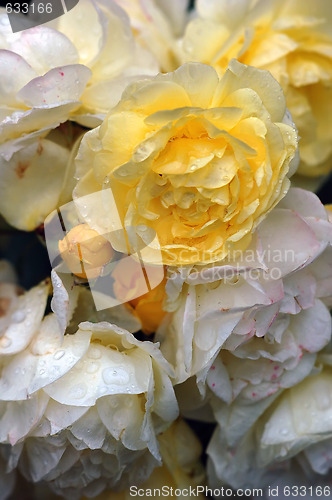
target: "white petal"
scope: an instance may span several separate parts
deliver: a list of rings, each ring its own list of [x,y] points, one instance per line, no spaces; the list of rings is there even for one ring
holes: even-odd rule
[[[9,162],[0,159],[1,164],[0,177],[0,210],[9,223],[20,229],[27,230],[32,230],[43,222],[46,216],[56,207],[62,188],[69,155],[69,151],[61,146],[46,139],[42,139],[15,153]]]
[[[0,104],[4,104],[7,106],[13,106],[17,108],[16,95],[19,90],[30,81],[38,75],[36,73],[23,58],[13,52],[6,50],[0,50],[0,74],[2,75],[0,83]]]
[[[44,75],[33,79],[18,92],[17,99],[29,107],[41,106],[57,104],[60,102],[75,101],[79,100],[91,75],[91,71],[86,67],[82,65],[70,65],[53,68]]]
[[[11,317],[12,322],[5,334],[0,340],[0,355],[11,355],[23,351],[28,345],[32,339],[33,335],[37,332],[45,310],[47,297],[49,290],[49,282],[43,282],[18,298],[16,308]]]
[[[62,404],[84,406],[95,404],[96,400],[102,396],[114,394],[136,394],[143,393],[147,391],[151,370],[151,363],[150,358],[141,351],[132,349],[128,350],[126,355],[120,353],[102,345],[91,345],[86,355],[80,364],[76,368],[68,373],[58,381],[44,389],[51,397]],[[146,370],[142,371],[142,363]],[[81,335],[86,333],[80,331]]]
[[[10,45],[10,49],[23,57],[27,62],[37,73],[42,74],[58,66],[74,64],[78,63],[78,57],[77,50],[67,37],[60,32],[44,26],[38,26],[21,32],[19,37]]]
[[[78,332],[75,336],[71,335],[66,335],[61,346],[59,339],[59,334],[57,322],[55,316],[50,316],[44,319],[45,327],[36,338],[32,347],[32,352],[25,351],[17,355],[4,367],[0,381],[0,397],[4,400],[18,400],[27,399],[29,395],[50,384],[60,378],[60,386],[62,383],[63,377],[82,357],[86,351],[89,345],[90,337],[88,333],[84,332]],[[53,338],[50,336],[53,332]]]

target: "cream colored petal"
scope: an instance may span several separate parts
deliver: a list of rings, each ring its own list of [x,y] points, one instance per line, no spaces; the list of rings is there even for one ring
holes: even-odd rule
[[[42,139],[14,154],[9,162],[2,160],[0,173],[0,209],[3,215],[13,226],[25,230],[32,230],[43,222],[45,218],[56,206],[61,192],[69,154],[68,150],[46,139]]]
[[[0,123],[0,143],[8,142],[5,146],[5,150],[16,145],[9,142],[14,139],[19,138],[18,142],[25,143],[29,140],[28,134],[34,134],[34,138],[45,135],[46,130],[54,129],[61,123],[67,120],[72,111],[79,106],[78,102],[66,102],[63,104],[50,106],[46,105],[40,107],[36,107],[27,111],[17,111],[13,113],[7,118]],[[25,133],[26,135],[22,137]]]
[[[16,96],[17,92],[30,81],[38,75],[36,73],[22,57],[8,50],[0,50],[0,72],[1,76],[0,87],[0,104],[4,104],[7,106],[12,106],[17,107]]]
[[[79,62],[77,51],[75,47],[66,36],[59,32],[50,28],[43,26],[38,26],[21,32],[19,38],[15,39],[10,45],[10,49],[23,57],[38,74],[43,74],[53,68],[69,64],[75,64]]]
[[[111,77],[118,76],[120,72],[124,70],[130,63],[134,62],[132,58],[135,51],[135,45],[134,38],[132,34],[128,18],[122,9],[117,6],[113,1],[104,1],[100,0],[98,2],[104,16],[106,24],[106,38],[100,54],[96,62],[91,69],[93,72],[93,81],[98,80],[105,80]]]
[[[78,52],[79,62],[90,67],[98,58],[103,47],[107,23],[105,16],[100,10],[95,3],[88,0],[80,0],[77,5],[63,16],[59,17],[56,23],[56,28],[69,39]]]
[[[49,291],[49,282],[44,282],[19,297],[15,306],[11,319],[11,323],[7,330],[0,340],[0,355],[12,355],[20,352],[26,348],[38,330],[41,321],[44,314],[47,299]]]

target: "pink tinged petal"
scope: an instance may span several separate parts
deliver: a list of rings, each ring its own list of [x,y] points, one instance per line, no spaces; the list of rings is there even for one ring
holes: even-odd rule
[[[321,243],[321,250],[324,250],[328,244],[332,245],[332,225],[331,221],[324,220],[320,220],[316,218],[312,217],[306,217],[306,221],[310,226],[314,232],[317,238]]]
[[[194,344],[192,368],[192,374],[197,374],[197,383],[204,382],[209,369],[211,365],[211,361],[230,336],[233,329],[238,322],[242,315],[241,312],[230,312],[222,313],[218,312],[215,316],[208,319],[197,322],[196,331],[194,338]],[[203,342],[204,336],[208,340],[205,347]]]
[[[296,211],[303,217],[315,217],[323,220],[327,220],[327,216],[326,211],[324,206],[316,195],[310,191],[299,188],[291,188],[285,197],[278,203],[278,208],[284,208]]]
[[[286,293],[294,298],[299,307],[303,309],[307,309],[313,306],[315,301],[316,291],[316,280],[314,276],[310,273],[310,268],[305,268],[305,269],[295,274],[289,276],[284,279],[284,284]],[[284,308],[282,312],[287,312]]]
[[[255,315],[255,335],[258,337],[262,337],[266,334],[277,317],[280,308],[280,304],[272,304],[272,305],[259,309]]]
[[[297,334],[298,341],[305,351],[312,352],[317,352],[327,345],[331,338],[331,316],[327,308],[320,300],[316,300],[314,306],[308,309],[304,310],[299,314],[292,318],[290,329]]]
[[[319,243],[314,233],[310,227],[296,212],[284,209],[276,208],[269,215],[259,226],[257,230],[258,235],[261,241],[261,246],[257,251],[269,269],[278,271],[278,277],[283,276],[306,265],[317,256],[321,248]]]
[[[216,358],[213,363],[208,373],[207,378],[207,384],[216,396],[225,402],[225,403],[230,404],[232,399],[232,387],[227,370],[220,359]]]
[[[312,371],[314,367],[316,359],[316,355],[309,353],[304,353],[300,359],[296,367],[285,371],[282,375],[280,379],[280,383],[281,387],[286,388],[294,387],[308,376]]]
[[[65,65],[75,64],[79,62],[77,50],[67,37],[58,31],[52,29],[45,26],[38,26],[21,32],[19,37],[11,44],[11,49],[23,57],[38,74],[43,74],[55,67]]]
[[[19,91],[17,95],[17,99],[29,107],[44,106],[55,104],[68,101],[78,101],[80,98],[92,73],[86,66],[78,65],[72,65],[57,67],[48,71],[45,75],[35,78]]]
[[[17,107],[16,95],[19,90],[26,85],[26,84],[37,76],[36,72],[31,67],[22,57],[15,53],[7,50],[0,50],[0,72],[1,76],[0,83],[0,103],[9,106]]]

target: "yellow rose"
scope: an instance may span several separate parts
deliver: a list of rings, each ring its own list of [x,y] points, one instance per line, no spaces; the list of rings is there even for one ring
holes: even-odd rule
[[[215,262],[225,257],[235,248],[244,249],[249,243],[252,232],[259,222],[287,192],[290,182],[288,177],[296,166],[297,135],[287,113],[282,89],[269,73],[243,65],[233,60],[221,81],[213,68],[198,63],[186,64],[174,72],[138,82],[128,87],[118,105],[110,111],[103,124],[85,135],[78,153],[76,175],[80,179],[74,193],[75,199],[104,187],[111,187],[123,226],[135,228],[136,233],[151,250],[151,256],[145,251],[145,263],[153,260],[152,232],[157,235],[164,264],[180,265]],[[89,219],[91,227],[100,227],[101,221],[96,207],[94,218]],[[109,226],[115,215],[109,211]],[[126,254],[126,249],[113,247]]]
[[[114,281],[113,287],[116,298],[122,303],[127,303],[134,309],[136,314],[141,322],[144,333],[149,334],[155,332],[166,313],[162,307],[163,300],[165,296],[165,292],[166,278],[164,278],[158,286],[145,293],[147,285],[145,278],[142,282],[142,271],[141,264],[133,259],[122,259],[118,264],[112,274]],[[148,274],[145,268],[145,275],[153,273],[153,268],[149,265]]]
[[[225,0],[197,0],[198,17],[188,24],[183,43],[185,60],[198,61],[212,65],[221,75],[225,70],[229,62],[234,56],[242,63],[269,70],[282,86],[286,96],[287,105],[299,132],[301,161],[298,173],[308,176],[316,176],[327,173],[332,169],[332,38],[331,33],[332,5],[330,0],[320,0],[313,2],[294,0],[239,0],[236,10],[232,3]]]
[[[74,274],[85,279],[98,277],[101,273],[103,268],[112,258],[114,252],[109,242],[102,236],[92,229],[86,224],[79,224],[70,230],[63,240],[59,241],[59,250],[63,259]]]

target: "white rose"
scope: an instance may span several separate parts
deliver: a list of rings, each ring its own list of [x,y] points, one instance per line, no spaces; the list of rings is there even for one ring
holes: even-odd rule
[[[107,322],[97,323],[81,323],[76,333],[63,335],[56,316],[52,313],[42,319],[48,290],[48,283],[42,284],[19,297],[14,311],[10,310],[11,320],[0,340],[0,364],[2,368],[0,382],[0,434],[1,450],[7,449],[8,474],[17,466],[26,478],[34,482],[45,480],[56,493],[69,497],[79,497],[84,494],[95,495],[106,488],[122,489],[133,483],[144,481],[161,460],[157,438],[178,416],[178,408],[170,377],[174,374],[155,343],[137,341],[131,333]],[[55,311],[65,300],[63,288],[53,304]],[[78,295],[76,308],[80,308],[81,297]]]

